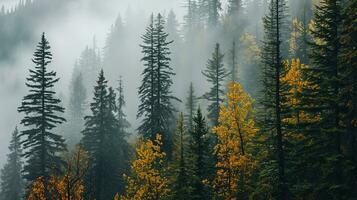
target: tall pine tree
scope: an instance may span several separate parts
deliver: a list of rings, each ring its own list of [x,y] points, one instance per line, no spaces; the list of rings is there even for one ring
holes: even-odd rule
[[[20,142],[18,137],[19,133],[17,127],[16,127],[13,133],[9,148],[10,152],[8,156],[7,162],[1,171],[0,180],[1,178],[0,187],[0,199],[9,200],[18,200],[22,199],[24,182],[23,183],[22,175],[21,170],[22,172],[22,165],[21,156],[22,152]]]
[[[276,161],[274,164],[273,168],[278,178],[277,185],[274,185],[276,193],[274,196],[279,200],[284,200],[288,198],[288,192],[286,176],[286,153],[284,147],[285,147],[284,134],[285,127],[283,121],[287,111],[283,106],[286,99],[286,95],[287,89],[281,81],[281,77],[285,74],[284,70],[283,59],[284,35],[284,31],[286,24],[286,5],[285,0],[270,0],[269,12],[263,20],[264,22],[265,35],[262,53],[262,60],[264,65],[263,80],[264,96],[261,102],[263,106],[262,129],[263,134],[270,135],[270,143],[273,144],[272,160]]]
[[[48,70],[48,66],[51,62],[52,58],[49,43],[43,34],[34,54],[33,62],[35,65],[34,69],[30,69],[30,76],[27,80],[26,86],[29,88],[29,94],[24,97],[21,105],[18,109],[18,111],[24,113],[25,115],[21,122],[26,128],[19,136],[24,150],[23,156],[27,161],[24,167],[24,176],[28,182],[32,182],[40,177],[44,178],[44,182],[46,185],[52,173],[60,173],[65,163],[59,154],[60,153],[66,150],[63,137],[54,133],[52,130],[65,121],[65,119],[57,115],[64,112],[64,108],[59,105],[61,101],[55,97],[54,84],[58,82],[60,78],[56,78],[56,72]]]
[[[346,111],[342,106],[348,98],[342,97],[344,81],[349,79],[344,76],[341,57],[342,49],[341,41],[343,20],[342,9],[344,1],[340,0],[323,0],[315,9],[314,26],[312,30],[312,42],[310,43],[311,63],[305,71],[305,76],[307,76],[310,82],[318,87],[304,89],[302,98],[303,106],[307,113],[313,116],[318,116],[320,120],[316,120],[304,126],[305,137],[309,143],[305,142],[304,149],[305,162],[310,164],[309,176],[306,176],[307,181],[312,183],[316,186],[311,188],[314,195],[320,199],[344,199],[348,197],[351,189],[348,181],[352,176],[348,175],[351,171],[350,161],[346,156],[344,152],[345,147],[346,128],[344,124],[343,116]],[[351,91],[347,93],[353,94]]]
[[[210,103],[209,107],[208,108],[209,114],[208,116],[211,121],[215,126],[218,125],[219,111],[219,107],[222,102],[223,102],[224,90],[225,79],[229,74],[225,68],[224,69],[223,61],[224,55],[221,53],[219,44],[216,44],[215,50],[213,54],[212,53],[212,58],[208,60],[207,67],[207,69],[202,72],[203,74],[211,85],[210,91],[203,95],[203,98],[207,99]]]
[[[172,134],[170,128],[174,117],[173,116],[175,110],[172,104],[172,100],[179,100],[173,96],[171,90],[171,86],[173,83],[171,78],[174,74],[170,64],[170,53],[169,45],[173,42],[167,40],[168,35],[164,30],[165,21],[159,13],[154,22],[154,18],[152,14],[150,25],[147,27],[146,32],[142,37],[143,39],[142,52],[145,56],[141,59],[144,63],[145,68],[142,74],[143,78],[142,84],[139,89],[139,95],[141,103],[139,106],[138,117],[143,117],[143,120],[138,130],[146,138],[155,139],[156,134],[162,134],[163,144],[163,150],[169,153],[172,145]]]
[[[204,116],[203,116],[200,108],[199,107],[193,120],[194,122],[193,129],[190,133],[189,149],[191,156],[192,160],[190,161],[191,165],[191,176],[190,183],[192,186],[192,194],[191,199],[195,199],[199,200],[204,199],[209,199],[211,194],[209,188],[203,183],[210,181],[213,165],[211,161],[211,155],[210,145],[209,134],[206,121]]]
[[[93,198],[100,200],[101,199],[112,199],[117,192],[119,192],[118,189],[123,189],[122,184],[120,188],[117,187],[118,182],[122,182],[120,174],[127,163],[127,156],[123,158],[123,153],[128,151],[126,142],[120,131],[119,122],[115,114],[117,108],[116,99],[116,95],[113,88],[108,88],[106,78],[105,80],[103,69],[99,75],[98,81],[94,89],[94,95],[92,103],[90,104],[92,113],[92,115],[85,117],[85,127],[82,132],[84,136],[82,139],[81,144],[86,151],[88,151],[92,166],[86,176],[86,197],[90,199]],[[119,174],[117,176],[112,174]]]

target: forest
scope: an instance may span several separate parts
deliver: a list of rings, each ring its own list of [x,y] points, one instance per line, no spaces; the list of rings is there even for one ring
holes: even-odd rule
[[[0,10],[0,92],[1,117],[0,130],[0,150],[6,157],[0,159],[0,200],[310,200],[357,200],[357,0],[155,0],[137,1],[143,8],[128,7],[125,14],[118,14],[113,1],[81,0],[21,0],[11,6],[3,6]],[[89,18],[78,9],[91,9],[90,27],[106,33],[105,37],[98,37],[72,16]],[[115,10],[115,18],[109,28],[98,19],[111,9]],[[69,54],[76,59],[64,58]],[[15,98],[9,99],[9,93]]]

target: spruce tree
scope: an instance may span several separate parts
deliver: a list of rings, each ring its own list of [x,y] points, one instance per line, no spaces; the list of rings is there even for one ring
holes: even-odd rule
[[[217,42],[214,53],[212,54],[212,58],[208,60],[207,67],[207,69],[202,72],[203,74],[211,85],[210,91],[204,94],[203,98],[207,99],[210,103],[209,107],[208,108],[209,114],[208,116],[214,126],[218,124],[219,112],[219,107],[222,102],[223,102],[224,90],[225,79],[229,74],[225,68],[224,69],[223,60],[224,56],[221,52],[220,50],[220,46]]]
[[[186,100],[186,108],[187,112],[186,117],[186,123],[190,132],[191,131],[193,130],[193,120],[195,113],[197,109],[197,105],[198,99],[195,94],[193,83],[191,81],[190,87],[188,92],[188,96]]]
[[[188,183],[189,179],[190,181],[189,174],[188,161],[187,156],[188,158],[187,149],[187,135],[186,128],[184,124],[184,118],[183,113],[181,113],[177,122],[177,128],[175,136],[175,145],[174,164],[173,169],[174,167],[174,175],[173,194],[174,192],[173,198],[179,200],[186,200],[190,199],[191,195],[191,189]]]
[[[262,132],[267,135],[271,135],[269,143],[273,144],[272,158],[276,163],[273,168],[277,176],[277,185],[273,185],[277,193],[273,195],[279,200],[284,200],[288,198],[288,192],[286,176],[286,157],[284,135],[285,126],[283,120],[287,112],[286,108],[282,105],[285,105],[287,88],[281,81],[281,77],[285,74],[283,62],[284,32],[286,24],[286,4],[284,0],[271,0],[268,13],[263,20],[264,23],[265,35],[262,54],[262,60],[264,65],[263,80],[264,97],[262,98],[261,103],[263,107],[262,126]]]
[[[344,8],[343,13],[343,21],[341,37],[341,52],[340,56],[341,62],[341,76],[343,81],[342,86],[343,88],[341,92],[341,101],[345,103],[343,103],[343,120],[347,130],[347,136],[349,145],[349,156],[351,156],[353,161],[357,167],[357,125],[356,127],[357,119],[357,63],[356,56],[351,55],[356,55],[357,51],[355,47],[357,46],[357,29],[356,12],[354,12],[357,8],[357,0],[350,0]]]
[[[344,153],[345,146],[344,141],[346,130],[343,118],[344,111],[341,105],[345,98],[341,98],[341,94],[343,90],[344,81],[343,72],[342,61],[340,56],[342,52],[342,46],[341,42],[343,18],[342,12],[342,8],[344,1],[338,0],[323,0],[315,9],[315,26],[312,31],[312,42],[310,42],[311,64],[305,71],[305,75],[312,84],[317,86],[303,91],[302,99],[304,111],[313,116],[317,116],[319,120],[315,120],[303,127],[306,139],[309,142],[305,142],[304,149],[305,165],[309,162],[310,170],[306,172],[306,180],[316,185],[312,189],[315,196],[320,199],[344,199],[348,197],[348,192],[350,188],[347,180],[352,177],[347,176],[350,167],[349,160]]]
[[[120,77],[119,81],[119,85],[117,89],[118,94],[117,103],[117,117],[119,124],[120,131],[123,136],[128,136],[127,129],[131,126],[129,122],[126,118],[126,115],[124,111],[124,106],[125,108],[126,104],[124,93],[124,87],[122,77]]]
[[[144,56],[142,60],[144,63],[145,68],[142,74],[143,77],[142,84],[139,89],[139,95],[141,103],[139,104],[138,117],[143,117],[143,120],[138,130],[144,137],[154,140],[158,133],[162,134],[163,142],[163,151],[170,153],[170,149],[172,145],[172,135],[170,130],[170,126],[173,122],[173,115],[175,110],[172,104],[172,100],[179,100],[173,96],[171,90],[171,86],[173,83],[171,77],[176,74],[172,72],[173,70],[170,65],[170,53],[169,45],[173,42],[167,40],[168,35],[164,30],[165,21],[159,13],[154,22],[153,17],[151,15],[151,21],[149,26],[147,27],[146,32],[142,37],[144,44],[141,45]]]
[[[24,182],[23,183],[22,175],[21,170],[22,172],[22,165],[21,156],[22,152],[20,142],[18,135],[19,135],[17,126],[12,134],[12,137],[9,148],[10,152],[7,157],[7,162],[2,169],[0,179],[1,179],[0,186],[0,199],[7,200],[18,200],[22,199]]]
[[[108,86],[102,69],[98,78],[97,84],[94,88],[94,96],[91,104],[90,105],[92,114],[85,117],[85,127],[82,132],[83,136],[81,144],[88,153],[91,161],[91,167],[88,172],[85,179],[86,185],[86,198],[90,199],[94,198],[99,200],[104,199],[112,199],[116,193],[120,192],[124,189],[122,177],[119,175],[129,168],[128,164],[129,156],[129,146],[125,139],[125,134],[120,130],[124,130],[120,126],[120,122],[118,118],[116,95],[114,89]]]
[[[213,173],[211,174],[213,166],[211,160],[210,140],[206,121],[202,113],[200,108],[198,108],[197,112],[193,120],[194,122],[193,129],[190,133],[190,142],[189,142],[191,158],[191,178],[192,192],[191,199],[195,199],[199,200],[204,199],[209,199],[211,194],[209,190],[206,185],[204,185],[203,181],[209,181]]]
[[[229,81],[233,82],[237,82],[238,80],[238,69],[237,56],[236,43],[237,42],[233,41],[232,46],[232,48],[230,52],[231,64],[230,62],[231,66],[231,70],[230,72],[231,76],[231,80]]]
[[[60,153],[65,151],[66,147],[64,143],[64,139],[59,135],[54,133],[53,130],[58,125],[63,123],[66,120],[58,115],[64,112],[64,108],[59,105],[61,101],[55,97],[56,93],[53,88],[55,84],[60,80],[56,76],[56,72],[48,70],[48,66],[51,62],[52,58],[49,43],[43,34],[34,54],[33,62],[35,65],[34,69],[30,69],[30,76],[27,80],[26,84],[29,89],[29,94],[24,97],[21,105],[17,110],[25,115],[21,122],[26,128],[19,136],[21,138],[21,143],[24,151],[23,156],[27,161],[24,167],[24,178],[30,183],[40,177],[44,178],[46,184],[51,174],[61,172],[65,163],[59,154]]]

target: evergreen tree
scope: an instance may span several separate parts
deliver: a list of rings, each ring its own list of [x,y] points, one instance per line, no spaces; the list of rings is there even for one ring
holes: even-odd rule
[[[305,173],[307,181],[316,185],[312,188],[312,192],[318,199],[346,199],[349,195],[350,188],[348,180],[352,177],[349,175],[351,167],[349,159],[345,155],[344,150],[345,148],[344,141],[346,129],[343,125],[343,115],[344,111],[341,107],[345,98],[341,98],[341,93],[343,89],[343,69],[341,60],[342,46],[341,42],[342,30],[341,26],[343,21],[342,14],[343,1],[339,0],[323,0],[316,6],[315,13],[314,26],[312,31],[312,42],[310,43],[312,64],[305,70],[305,75],[313,85],[317,85],[319,87],[309,88],[304,90],[302,96],[303,107],[309,115],[320,117],[318,119],[302,127],[307,141],[304,146],[305,167],[307,161],[311,169]]]
[[[172,100],[179,100],[173,96],[171,90],[172,80],[171,78],[174,74],[170,65],[170,51],[169,46],[173,41],[167,41],[168,34],[164,32],[164,27],[165,23],[160,13],[157,17],[154,23],[153,16],[151,16],[151,22],[142,38],[144,43],[145,44],[141,45],[144,56],[142,60],[144,63],[145,68],[142,74],[143,76],[142,84],[139,89],[139,95],[141,103],[139,106],[138,117],[143,117],[143,121],[138,129],[140,134],[143,134],[144,138],[148,138],[155,139],[155,135],[158,133],[162,134],[163,142],[163,149],[165,152],[169,152],[172,145],[172,137],[170,131],[170,126],[174,117],[173,116],[175,110],[172,104]]]
[[[357,51],[355,47],[357,46],[357,27],[356,14],[357,2],[356,0],[352,0],[347,3],[344,9],[343,16],[343,24],[341,38],[341,42],[342,48],[340,56],[341,62],[341,78],[343,81],[342,85],[343,88],[341,92],[341,101],[345,103],[343,103],[343,120],[347,130],[347,136],[349,145],[349,156],[351,156],[354,161],[355,165],[357,165],[357,78],[357,63],[356,56],[352,55],[357,55]]]
[[[69,112],[69,117],[70,119],[68,125],[67,134],[67,142],[68,146],[72,149],[76,146],[75,145],[79,143],[81,137],[80,133],[84,124],[84,120],[83,119],[87,108],[86,103],[87,96],[86,94],[86,90],[83,81],[83,77],[81,73],[76,76],[73,76],[70,89]]]
[[[7,162],[1,171],[0,180],[1,178],[0,187],[0,199],[9,200],[18,200],[22,199],[23,191],[22,192],[23,186],[23,181],[21,172],[22,170],[22,165],[21,156],[22,152],[20,143],[18,135],[19,135],[17,127],[16,127],[12,135],[12,139],[9,148],[10,152],[7,157],[8,157]]]
[[[190,181],[189,175],[188,162],[187,155],[188,157],[187,150],[187,134],[186,129],[184,124],[184,120],[183,113],[181,113],[178,120],[177,124],[177,128],[175,138],[175,148],[173,172],[174,173],[173,194],[173,198],[179,200],[187,200],[191,198],[191,189],[188,184],[189,179]]]
[[[108,88],[106,78],[105,80],[103,69],[100,73],[97,83],[94,89],[94,93],[93,102],[89,105],[91,106],[92,116],[85,116],[85,127],[82,132],[84,136],[83,137],[81,143],[84,149],[88,151],[91,162],[91,167],[86,176],[86,197],[90,199],[92,198],[101,199],[112,199],[119,189],[123,189],[122,183],[120,188],[117,187],[118,182],[124,182],[119,175],[125,170],[128,159],[127,153],[128,151],[128,146],[119,128],[119,122],[115,114],[117,109],[116,96],[113,88]]]
[[[194,87],[193,88],[193,83],[191,82],[188,94],[188,96],[186,100],[186,108],[187,112],[186,117],[187,124],[189,131],[192,131],[193,129],[193,121],[194,115],[197,109],[197,102],[198,100],[195,94]]]
[[[63,138],[59,135],[53,133],[53,129],[66,120],[57,114],[63,113],[65,109],[58,105],[62,102],[55,97],[54,84],[58,82],[60,78],[56,78],[56,72],[48,70],[48,64],[50,64],[52,59],[49,43],[43,34],[41,39],[34,54],[33,63],[36,65],[34,69],[30,69],[30,76],[27,80],[26,86],[29,87],[29,94],[24,97],[21,105],[18,109],[18,111],[26,114],[26,115],[21,122],[27,129],[18,136],[22,138],[21,142],[24,152],[23,156],[27,161],[24,167],[24,177],[30,183],[40,177],[44,178],[45,186],[52,173],[60,173],[65,163],[58,153],[60,153],[66,150]]]
[[[284,135],[285,125],[283,121],[288,110],[282,105],[285,105],[287,88],[281,81],[281,77],[285,74],[283,62],[283,45],[285,44],[284,37],[284,30],[286,27],[286,4],[284,0],[270,0],[269,12],[263,20],[264,22],[265,35],[262,53],[262,60],[264,65],[263,80],[264,97],[262,99],[261,103],[263,106],[262,129],[262,134],[271,135],[270,140],[265,142],[273,144],[271,155],[272,155],[272,160],[276,161],[273,166],[268,166],[273,168],[274,173],[272,176],[276,173],[278,178],[277,183],[274,188],[276,199],[280,200],[284,200],[288,198],[288,191],[286,177],[286,157]]]
[[[77,76],[81,73],[83,77],[83,83],[84,81],[86,87],[86,91],[90,91],[92,90],[92,86],[95,85],[96,79],[96,77],[99,71],[99,66],[101,65],[102,61],[99,50],[97,47],[95,38],[94,37],[92,47],[87,46],[82,52],[80,57],[78,60],[77,64],[76,64],[73,76]]]
[[[126,104],[126,103],[124,95],[124,89],[122,77],[120,77],[119,81],[119,85],[117,89],[118,94],[117,103],[117,116],[119,124],[120,131],[123,136],[127,136],[129,133],[128,134],[126,129],[127,129],[131,126],[129,122],[126,118],[126,114],[124,112],[124,108]]]
[[[233,82],[237,82],[238,80],[238,71],[237,56],[236,47],[236,43],[237,42],[233,41],[232,46],[232,48],[230,52],[231,60],[231,70],[230,72],[231,76],[231,80],[229,81]]]
[[[208,61],[207,65],[207,69],[202,72],[203,74],[207,79],[207,80],[211,85],[210,91],[203,95],[203,98],[207,99],[211,103],[208,108],[209,114],[208,116],[214,126],[218,124],[219,112],[219,107],[223,100],[222,96],[224,95],[224,89],[222,88],[225,83],[225,79],[229,74],[225,68],[224,69],[223,61],[224,55],[220,52],[220,48],[219,44],[216,44],[215,50],[213,54],[212,53],[212,58]]]
[[[192,160],[190,162],[192,166],[191,173],[191,178],[192,192],[191,199],[209,199],[210,195],[210,191],[204,183],[210,181],[211,177],[211,171],[213,167],[211,160],[210,140],[208,131],[206,121],[202,114],[200,107],[193,119],[194,123],[193,129],[190,133],[190,141],[189,143],[190,147],[190,151]]]

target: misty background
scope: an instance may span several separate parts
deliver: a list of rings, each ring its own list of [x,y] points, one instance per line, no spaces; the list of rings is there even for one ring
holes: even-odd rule
[[[42,32],[45,32],[52,48],[53,60],[50,68],[56,71],[60,80],[56,87],[56,91],[66,108],[68,104],[69,87],[72,79],[72,74],[76,72],[76,68],[84,51],[90,49],[97,53],[102,61],[106,50],[108,37],[115,27],[121,27],[125,36],[121,41],[117,41],[118,48],[116,62],[99,62],[96,75],[102,67],[106,77],[109,81],[109,85],[117,88],[119,76],[123,77],[125,99],[127,103],[125,110],[127,117],[131,124],[130,132],[134,133],[139,121],[136,118],[138,103],[138,88],[140,83],[143,66],[140,60],[142,56],[141,49],[139,45],[142,41],[140,37],[145,31],[151,13],[162,13],[166,19],[172,9],[174,10],[178,26],[178,36],[171,36],[175,42],[171,50],[173,62],[172,66],[176,75],[174,79],[174,84],[172,89],[177,97],[184,101],[191,80],[194,84],[198,95],[202,95],[208,88],[205,78],[201,74],[216,42],[220,42],[226,55],[231,45],[228,41],[217,41],[204,38],[209,42],[199,47],[194,55],[185,55],[185,51],[176,52],[178,45],[182,44],[182,37],[183,33],[184,17],[187,11],[184,0],[57,0],[50,1],[46,0],[37,0],[35,6],[21,10],[15,11],[15,7],[22,9],[19,5],[26,4],[30,0],[0,0],[0,6],[3,6],[0,22],[0,81],[0,167],[4,164],[12,131],[17,125],[21,131],[20,123],[21,116],[16,110],[26,92],[25,80],[28,75],[28,69],[33,66],[31,58]],[[261,27],[261,18],[264,14],[264,9],[255,9],[259,6],[249,4],[250,0],[245,1],[247,19],[245,31],[250,32],[256,36],[259,41],[262,34]],[[87,93],[87,99],[90,100],[92,96],[94,81],[90,81],[86,83]],[[226,0],[222,4],[222,13],[226,12]],[[179,110],[183,108],[183,103],[176,105]],[[199,37],[192,40],[199,40],[203,39]],[[191,46],[183,47],[189,50]]]

